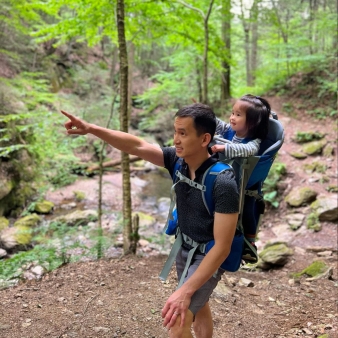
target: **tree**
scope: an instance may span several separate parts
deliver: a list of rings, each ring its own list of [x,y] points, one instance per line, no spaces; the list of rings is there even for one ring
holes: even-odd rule
[[[178,2],[190,9],[195,11],[200,14],[200,15],[203,19],[204,31],[204,39],[203,62],[203,76],[202,81],[203,85],[202,90],[202,102],[206,104],[208,103],[208,58],[209,36],[209,30],[208,23],[214,2],[214,0],[210,0],[208,9],[206,13],[203,12],[203,11],[184,2],[179,0]]]
[[[125,35],[125,23],[124,4],[124,0],[117,0],[116,10],[117,16],[118,47],[119,51],[120,69],[120,130],[124,132],[128,132],[129,121],[128,116],[128,60],[127,45]],[[130,251],[130,247],[132,236],[131,202],[130,175],[130,169],[129,154],[122,152],[121,155],[122,161],[121,165],[123,178],[123,229],[124,253],[128,253]]]
[[[224,53],[221,64],[222,68],[221,77],[221,108],[224,109],[226,100],[231,97],[230,84],[230,79],[231,69],[229,60],[231,57],[231,0],[222,0],[222,39],[224,44],[223,49],[223,53]]]

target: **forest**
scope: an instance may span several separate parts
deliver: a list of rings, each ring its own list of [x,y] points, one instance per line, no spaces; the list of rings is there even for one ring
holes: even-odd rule
[[[143,161],[112,149],[95,137],[67,137],[63,126],[66,121],[60,110],[65,110],[91,123],[131,133],[163,146],[173,145],[172,119],[180,107],[196,102],[208,104],[221,119],[227,120],[236,99],[248,93],[268,98],[289,129],[286,142],[294,142],[277,159],[267,179],[264,192],[267,209],[266,226],[278,218],[286,221],[291,206],[284,199],[291,186],[304,186],[311,171],[309,182],[321,193],[336,197],[337,189],[337,136],[337,2],[332,0],[111,0],[1,0],[0,61],[0,289],[6,289],[28,279],[25,273],[35,265],[42,266],[45,273],[77,261],[102,259],[109,256],[111,247],[117,247],[119,254],[138,254],[144,240],[156,246],[170,245],[165,238],[142,233],[141,198],[135,196],[134,176],[146,178],[149,170]],[[95,179],[95,215],[88,212],[85,219],[71,227],[64,221],[51,221],[53,209],[59,208],[47,199],[54,192],[66,195],[63,189],[73,189],[71,196],[79,209],[83,208],[92,188],[74,189],[78,181],[85,179]],[[304,240],[317,243],[313,236],[327,227],[319,246],[338,253],[326,238],[336,239],[336,217],[321,220],[321,216],[308,209],[310,201],[301,211],[311,232]],[[306,167],[292,161],[297,157],[293,145],[325,139],[325,134],[329,140],[314,154],[321,157],[321,164],[316,164],[318,159],[307,154]],[[104,176],[119,173],[120,189],[108,187]],[[90,246],[78,239],[69,240],[81,228],[90,239]],[[314,329],[313,337],[332,337],[325,334],[335,326]],[[266,333],[256,337],[275,337],[276,332],[267,324]],[[106,232],[105,223],[108,218],[116,223],[112,232]],[[108,206],[105,194],[115,195],[115,200]],[[123,331],[116,330],[116,337],[124,336]],[[137,333],[127,333],[128,337],[142,336]],[[287,337],[296,337],[296,331],[292,331]],[[11,337],[20,336],[16,328]],[[55,336],[64,337],[62,329]],[[335,204],[330,212],[338,213]],[[67,196],[61,204],[71,202]],[[0,337],[3,322],[0,317]]]

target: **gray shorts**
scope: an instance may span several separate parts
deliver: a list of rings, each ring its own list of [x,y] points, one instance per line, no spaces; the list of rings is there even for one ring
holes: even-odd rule
[[[225,270],[219,268],[217,272],[199,289],[194,293],[192,297],[191,302],[189,309],[194,315],[208,302],[209,298],[216,286]],[[178,280],[180,279],[185,267],[185,265],[189,251],[185,248],[181,248],[178,253],[176,259],[176,265]],[[184,284],[188,280],[198,267],[205,256],[205,255],[196,253],[193,257],[189,268],[186,276],[184,280]]]

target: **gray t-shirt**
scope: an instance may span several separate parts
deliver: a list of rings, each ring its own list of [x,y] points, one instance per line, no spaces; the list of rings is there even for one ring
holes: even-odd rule
[[[176,203],[180,230],[198,243],[206,243],[213,239],[213,231],[214,217],[208,213],[203,202],[201,191],[183,182],[179,182],[175,187],[176,197]],[[228,170],[219,174],[215,181],[213,192],[213,196],[215,204],[215,212],[227,214],[228,213],[236,213],[239,209],[239,196],[235,176],[232,170]],[[171,177],[173,172],[174,164],[178,159],[175,148],[170,147],[163,148],[165,168],[169,170]],[[204,172],[214,163],[217,161],[217,156],[211,156],[197,169],[196,174],[195,182],[201,183]],[[181,173],[189,178],[189,174],[188,165],[183,161]],[[225,228],[228,225],[224,224]]]

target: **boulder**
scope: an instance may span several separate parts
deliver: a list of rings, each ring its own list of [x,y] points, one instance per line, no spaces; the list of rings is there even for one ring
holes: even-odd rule
[[[286,243],[275,243],[273,244],[268,244],[259,254],[260,259],[262,260],[264,266],[282,266],[286,264],[289,258],[293,253],[292,249],[288,247]]]
[[[309,204],[315,200],[317,196],[317,192],[310,187],[297,187],[293,188],[290,192],[285,198],[285,202],[289,204],[289,205],[293,207],[297,207],[301,206],[305,204]]]
[[[49,201],[44,200],[40,202],[37,202],[35,205],[34,211],[41,214],[48,214],[52,211],[54,207],[54,203],[53,203]]]
[[[334,221],[338,220],[338,210],[337,199],[337,195],[333,196],[319,198],[311,204],[311,208],[317,213],[319,221],[323,222],[324,221]]]
[[[302,150],[305,154],[310,155],[314,155],[321,154],[323,149],[327,143],[327,141],[325,140],[319,140],[321,141],[316,141],[310,142],[304,145],[303,144]]]
[[[89,223],[91,221],[95,221],[98,219],[98,215],[96,210],[76,210],[74,212],[54,218],[53,220],[54,222],[58,222],[65,223],[72,226],[77,225],[85,225]]]
[[[5,177],[0,176],[0,200],[10,193],[13,188],[13,182]]]
[[[28,215],[19,219],[14,223],[14,227],[21,226],[32,228],[39,224],[41,221],[42,220],[41,217],[34,213],[29,215]]]
[[[4,217],[0,217],[0,232],[4,229],[8,227],[9,225],[9,220]]]
[[[24,245],[28,245],[31,241],[32,237],[30,228],[26,226],[16,226],[14,227],[10,227],[3,230],[0,234],[0,239],[1,247],[6,250],[12,249],[19,246]]]

